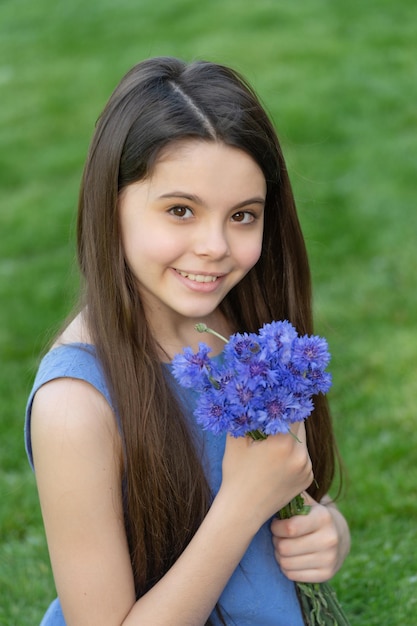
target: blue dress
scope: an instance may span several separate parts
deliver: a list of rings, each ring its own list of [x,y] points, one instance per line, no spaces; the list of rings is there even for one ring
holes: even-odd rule
[[[295,589],[295,585],[283,575],[274,557],[270,528],[270,522],[266,522],[260,529],[253,539],[241,561],[231,577],[219,599],[219,603],[228,624],[238,626],[304,626]],[[33,468],[33,463],[30,430],[31,409],[35,393],[42,385],[57,378],[68,377],[86,381],[98,390],[112,407],[111,399],[100,364],[96,356],[94,347],[86,344],[70,344],[57,347],[50,351],[41,362],[27,405],[25,427],[25,441],[29,462]],[[221,483],[221,471],[225,442],[225,436],[216,436],[201,430],[196,424],[192,412],[195,401],[195,392],[180,388],[178,392],[186,413],[190,420],[190,427],[195,431],[204,451],[204,466],[213,494],[217,493]],[[58,597],[53,601],[41,622],[41,626],[66,626]],[[168,364],[166,371],[173,385],[176,385]],[[214,612],[211,617],[213,624],[221,624]]]

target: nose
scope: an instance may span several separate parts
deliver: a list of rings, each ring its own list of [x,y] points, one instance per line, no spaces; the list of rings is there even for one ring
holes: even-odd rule
[[[197,232],[194,244],[194,250],[197,255],[218,259],[229,255],[230,251],[228,238],[225,226],[224,224],[209,224],[205,223]]]

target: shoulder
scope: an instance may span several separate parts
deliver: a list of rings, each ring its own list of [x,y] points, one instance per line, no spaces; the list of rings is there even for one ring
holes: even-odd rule
[[[112,405],[112,401],[102,368],[92,345],[75,343],[58,345],[45,355],[40,364],[26,408],[25,427],[25,442],[29,461],[33,467],[33,427],[41,422],[48,424],[48,430],[51,434],[55,430],[61,428],[65,429],[86,428],[88,424],[95,423],[97,428],[102,428],[104,424],[117,431],[117,419]]]
[[[85,381],[98,390],[106,399],[111,406],[111,400],[110,395],[101,363],[97,356],[95,348],[91,344],[79,343],[71,343],[58,345],[45,355],[40,364],[37,375],[35,380],[33,392],[36,393],[41,386],[55,379],[62,378],[71,378]]]
[[[81,380],[88,383],[103,395],[111,407],[112,405],[110,394],[102,366],[98,357],[94,346],[87,343],[76,342],[72,343],[55,344],[49,352],[42,359],[39,366],[28,402],[28,409],[31,410],[31,405],[35,396],[44,385],[54,380],[65,378]]]
[[[40,387],[34,397],[31,410],[31,448],[35,469],[40,456],[50,458],[54,466],[67,457],[78,463],[83,463],[86,457],[98,460],[105,455],[111,455],[115,447],[119,447],[119,438],[113,412],[103,395],[90,383],[78,378],[65,377],[53,379]]]
[[[53,347],[65,344],[92,344],[92,338],[87,326],[85,311],[83,310],[71,319],[57,339]]]

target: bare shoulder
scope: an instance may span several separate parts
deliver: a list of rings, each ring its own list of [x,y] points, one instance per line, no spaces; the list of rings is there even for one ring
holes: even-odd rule
[[[64,344],[75,343],[84,343],[88,344],[92,343],[91,336],[86,321],[84,312],[82,311],[71,320],[56,341],[53,347]]]
[[[67,457],[69,462],[79,462],[78,456],[100,462],[104,456],[113,457],[118,455],[121,444],[116,422],[112,409],[102,394],[86,381],[70,378],[57,378],[40,387],[34,398],[31,419],[31,435],[35,470],[43,460],[50,458],[51,462],[63,461]],[[56,454],[58,458],[53,458]]]

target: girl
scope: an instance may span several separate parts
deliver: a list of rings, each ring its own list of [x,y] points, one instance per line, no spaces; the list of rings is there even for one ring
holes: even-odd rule
[[[121,81],[100,117],[85,166],[79,202],[78,255],[85,286],[79,311],[42,361],[27,408],[26,449],[34,467],[58,598],[46,613],[42,626],[180,626],[214,624],[298,626],[303,623],[293,581],[317,582],[329,579],[340,567],[349,549],[349,534],[345,520],[326,495],[335,471],[335,444],[325,399],[318,398],[314,417],[293,429],[298,438],[279,434],[262,442],[213,436],[198,429],[192,416],[193,394],[176,387],[169,362],[185,345],[197,349],[200,339],[193,326],[202,321],[226,336],[238,331],[257,331],[263,323],[288,318],[301,333],[312,333],[309,268],[286,168],[274,129],[251,88],[232,69],[206,62],[185,63],[171,58],[155,58],[138,64]],[[312,506],[309,515],[271,523],[274,513],[301,491]],[[220,354],[223,344],[212,335],[206,337],[215,354]]]

